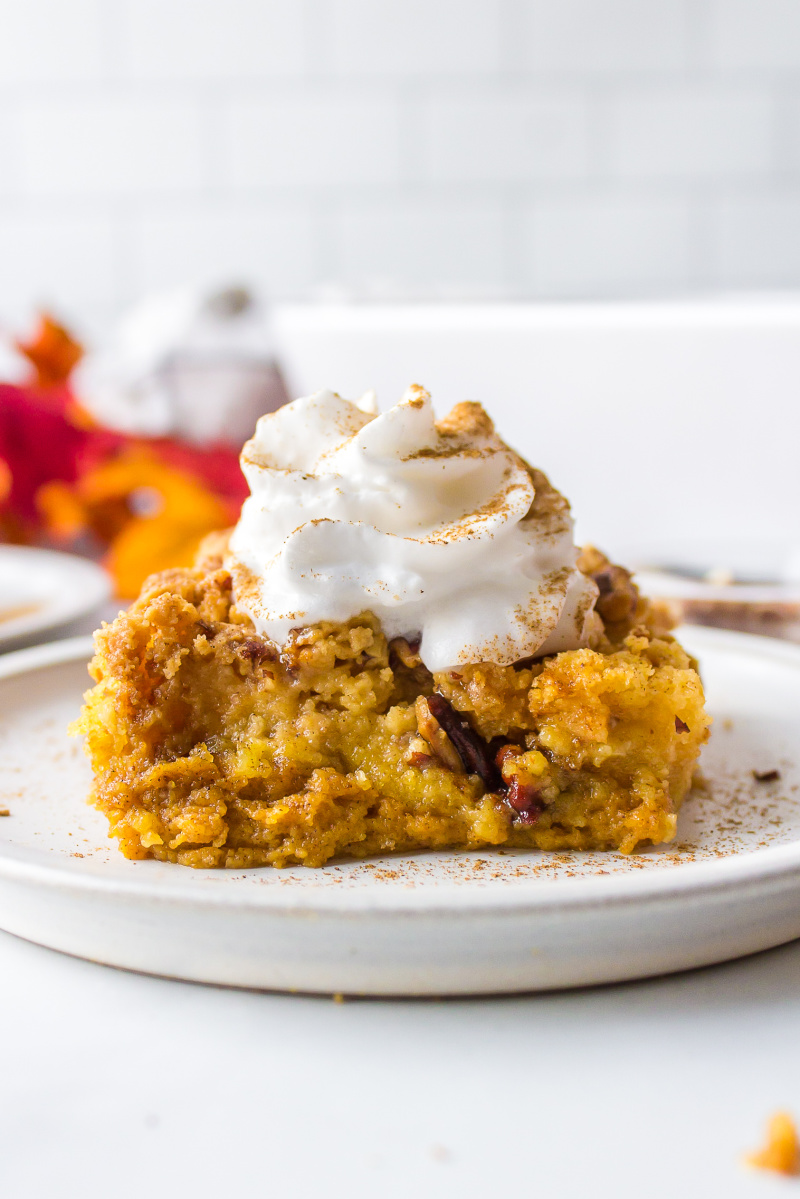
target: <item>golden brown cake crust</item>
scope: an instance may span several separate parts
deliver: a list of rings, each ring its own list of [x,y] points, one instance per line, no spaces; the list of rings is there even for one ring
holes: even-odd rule
[[[614,578],[622,596],[593,647],[506,667],[483,663],[430,675],[414,647],[399,639],[388,645],[377,619],[367,612],[349,621],[296,629],[282,650],[260,637],[232,601],[231,576],[221,565],[225,542],[206,545],[200,569],[171,571],[149,578],[136,604],[96,635],[95,680],[79,723],[95,773],[92,801],[107,817],[124,853],[196,866],[319,865],[336,855],[509,844],[547,849],[621,849],[670,840],[708,726],[700,680],[690,659],[674,640],[647,627],[648,611],[624,579]]]

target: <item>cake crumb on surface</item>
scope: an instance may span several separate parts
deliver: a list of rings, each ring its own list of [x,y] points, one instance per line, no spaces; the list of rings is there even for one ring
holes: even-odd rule
[[[755,1169],[769,1170],[789,1176],[800,1176],[800,1142],[794,1120],[788,1112],[780,1111],[771,1117],[767,1127],[766,1143],[762,1149],[746,1157],[746,1163]]]
[[[10,810],[5,807],[0,807],[0,817],[6,817],[10,816]]]

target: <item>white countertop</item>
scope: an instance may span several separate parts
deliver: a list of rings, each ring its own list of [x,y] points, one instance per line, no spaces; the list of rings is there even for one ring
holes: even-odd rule
[[[741,1153],[758,1146],[766,1116],[783,1105],[800,1115],[800,942],[738,963],[646,982],[577,992],[453,1001],[349,1001],[218,989],[129,974],[66,957],[0,933],[0,1191],[10,1199],[62,1196],[95,1199],[281,1195],[371,1197],[526,1195],[572,1197],[764,1196],[793,1192],[792,1183],[741,1167]]]

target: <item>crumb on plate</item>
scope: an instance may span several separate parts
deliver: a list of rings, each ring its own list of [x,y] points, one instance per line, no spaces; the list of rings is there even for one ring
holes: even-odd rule
[[[769,1170],[789,1176],[800,1176],[800,1141],[795,1123],[791,1115],[783,1110],[771,1116],[767,1129],[766,1144],[758,1152],[748,1155],[746,1159],[747,1164],[760,1170]]]

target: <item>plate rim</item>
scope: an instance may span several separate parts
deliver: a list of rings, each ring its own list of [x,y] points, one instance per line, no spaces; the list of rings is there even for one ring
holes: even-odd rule
[[[135,900],[208,909],[230,909],[279,915],[348,915],[352,917],[441,915],[486,916],[520,915],[561,909],[568,912],[670,902],[678,898],[724,896],[727,891],[800,885],[800,840],[791,843],[705,861],[671,865],[654,871],[578,878],[520,880],[502,890],[476,878],[475,885],[445,881],[407,889],[370,886],[343,889],[307,884],[295,889],[289,884],[245,891],[219,886],[218,871],[190,871],[165,887],[145,875],[151,860],[127,863],[142,875],[128,879],[97,874],[68,859],[47,861],[44,851],[0,843],[0,880],[100,895],[121,900]],[[800,672],[800,645],[761,636],[686,624],[692,640],[706,641],[711,649],[785,663]],[[0,682],[39,670],[89,659],[93,649],[93,637],[83,635],[12,652],[0,657]],[[472,851],[455,851],[461,856],[493,853],[492,846]],[[391,854],[368,859],[376,863],[395,861]],[[243,871],[226,871],[232,883]],[[273,871],[275,867],[259,867],[252,870]],[[210,887],[205,878],[218,880]]]
[[[56,610],[46,606],[40,610],[5,621],[0,626],[0,646],[13,643],[41,632],[56,629],[92,612],[112,596],[112,581],[106,570],[100,564],[80,555],[43,547],[18,545],[2,543],[0,547],[0,560],[4,557],[22,559],[30,555],[42,562],[49,560],[54,569],[67,568],[73,575],[82,574],[84,586],[80,600],[76,596]]]

